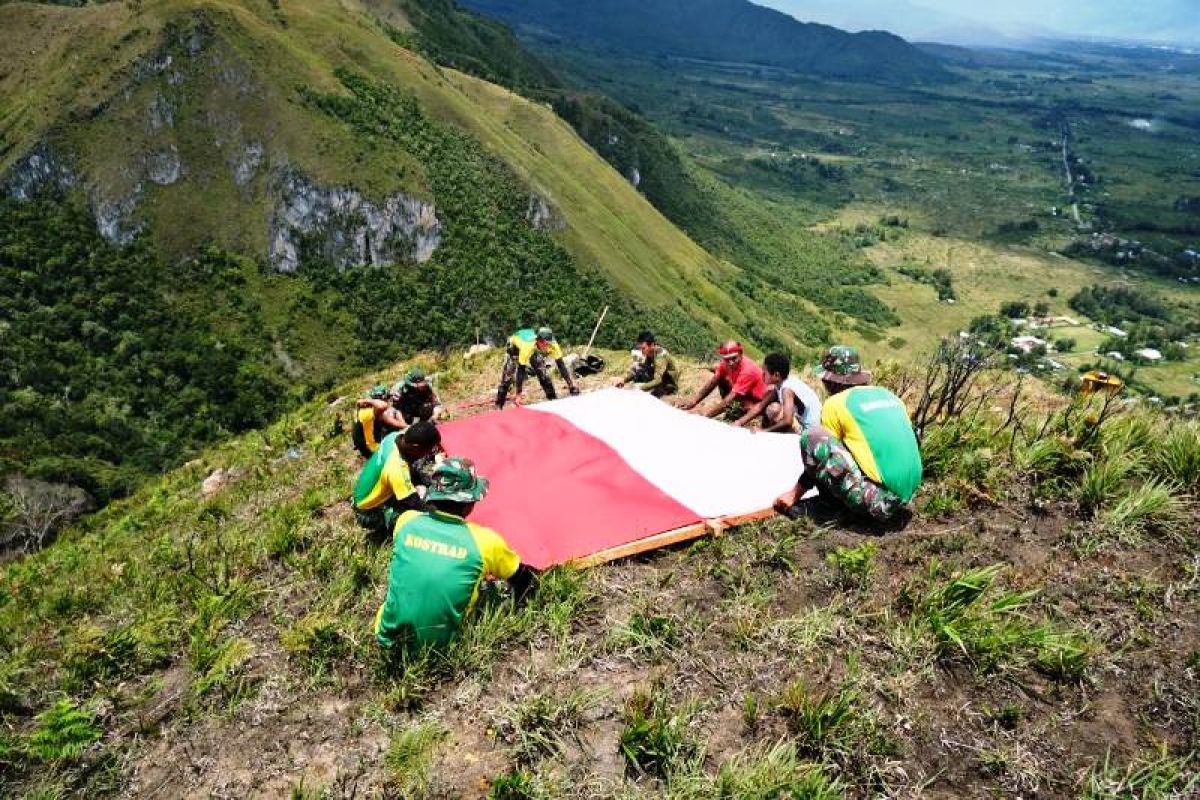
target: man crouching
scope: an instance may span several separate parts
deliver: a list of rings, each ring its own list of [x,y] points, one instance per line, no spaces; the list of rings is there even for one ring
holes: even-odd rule
[[[890,522],[909,502],[921,483],[922,466],[919,448],[907,410],[900,398],[885,388],[871,385],[871,374],[862,368],[856,348],[838,345],[830,348],[822,360],[820,377],[829,396],[822,406],[821,423],[801,432],[800,441],[804,470],[797,487],[776,499],[775,508],[793,519],[812,513],[812,501],[798,500],[812,488],[817,486],[825,499],[834,499],[853,512],[863,513],[878,522]]]

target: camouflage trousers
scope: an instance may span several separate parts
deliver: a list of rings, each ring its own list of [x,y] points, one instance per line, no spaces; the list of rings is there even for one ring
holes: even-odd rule
[[[805,476],[815,481],[821,488],[835,496],[852,511],[864,513],[878,521],[888,521],[903,505],[901,499],[888,489],[872,481],[864,475],[849,450],[828,430],[820,426],[812,426],[800,434],[802,456],[805,468]]]

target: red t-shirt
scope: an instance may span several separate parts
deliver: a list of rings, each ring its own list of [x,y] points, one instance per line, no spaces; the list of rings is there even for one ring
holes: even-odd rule
[[[728,361],[722,360],[717,366],[715,372],[716,377],[727,381],[731,384],[733,393],[738,396],[747,397],[756,402],[762,399],[766,391],[763,373],[761,368],[751,360],[743,356],[740,361],[735,371],[731,372],[728,365]]]

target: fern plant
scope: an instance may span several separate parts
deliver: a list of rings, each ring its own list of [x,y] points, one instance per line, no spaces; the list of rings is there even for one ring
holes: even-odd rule
[[[100,739],[102,731],[96,724],[95,714],[87,710],[79,708],[69,699],[64,698],[36,717],[38,725],[28,738],[26,749],[32,757],[47,763],[61,763],[75,760],[91,745]]]

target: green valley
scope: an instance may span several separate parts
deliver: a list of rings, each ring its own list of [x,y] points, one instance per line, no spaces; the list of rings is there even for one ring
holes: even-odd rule
[[[650,59],[561,44],[544,31],[529,30],[524,38],[544,62],[576,85],[604,92],[653,121],[668,134],[686,173],[722,211],[712,214],[659,205],[669,217],[715,253],[754,271],[775,260],[786,260],[803,287],[796,292],[848,317],[824,316],[838,336],[853,339],[875,359],[908,358],[1008,301],[1046,302],[1049,316],[1078,317],[1066,301],[1088,286],[1133,285],[1171,303],[1181,323],[1200,317],[1200,239],[1189,217],[1200,180],[1200,154],[1194,145],[1200,99],[1193,79],[1197,57],[1095,47],[1067,55],[1005,53],[969,61],[948,48],[958,80],[934,87],[820,78],[767,65],[720,63],[666,56]],[[1137,369],[1146,390],[1180,402],[1200,392],[1200,362],[1191,354],[1175,364],[1143,364]],[[874,271],[858,290],[829,286],[847,274],[828,253],[809,258],[836,241],[865,256]],[[955,296],[943,296],[911,277],[913,269],[945,273]],[[648,181],[656,165],[638,164]]]

